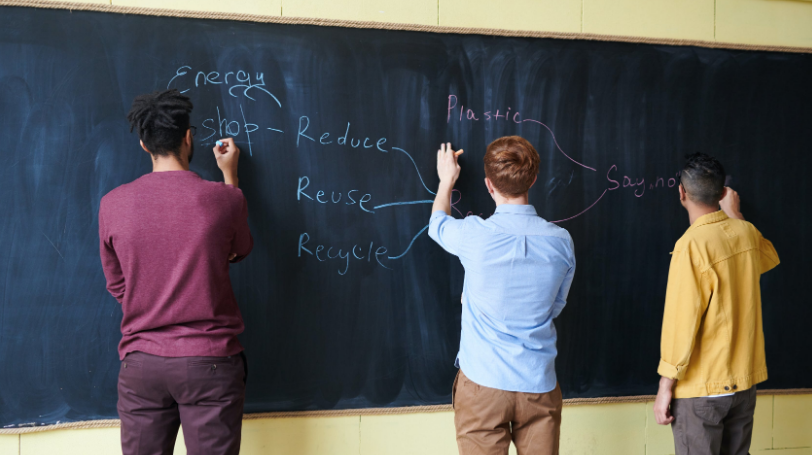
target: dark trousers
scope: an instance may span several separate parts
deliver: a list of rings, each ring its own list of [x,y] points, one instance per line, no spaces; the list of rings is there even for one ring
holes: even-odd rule
[[[121,365],[118,386],[118,410],[121,421],[121,439],[123,455],[161,455],[173,453],[179,426],[182,425],[188,455],[210,454],[237,455],[240,447],[242,418],[245,393],[246,365],[243,354],[226,357],[161,357],[139,352],[127,354]]]
[[[562,406],[562,394],[558,384],[554,390],[546,393],[530,393],[505,391],[479,385],[468,379],[460,369],[452,389],[452,399],[455,415],[455,424],[459,455],[507,455],[512,440],[519,455],[558,455]]]
[[[672,424],[676,450],[676,455],[748,455],[752,437],[754,411],[756,403],[756,387],[740,392],[732,396],[713,398],[693,398],[672,400],[671,411],[675,420]]]

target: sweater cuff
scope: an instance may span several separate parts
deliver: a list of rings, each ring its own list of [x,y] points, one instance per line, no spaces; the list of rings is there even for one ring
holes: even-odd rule
[[[677,380],[681,380],[684,376],[686,372],[686,365],[680,366],[675,366],[668,363],[661,359],[659,365],[658,370],[658,374],[661,376]]]

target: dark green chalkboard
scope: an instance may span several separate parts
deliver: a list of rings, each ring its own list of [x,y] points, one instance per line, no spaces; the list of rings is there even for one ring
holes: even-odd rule
[[[812,314],[807,287],[812,252],[809,204],[812,163],[812,56],[619,43],[454,35],[168,18],[5,7],[0,35],[0,360],[0,422],[2,426],[115,417],[120,307],[106,292],[98,256],[97,213],[101,196],[149,171],[150,163],[124,118],[135,95],[169,87],[183,89],[196,105],[191,122],[199,128],[193,170],[208,179],[220,178],[209,149],[217,136],[232,134],[243,151],[239,170],[256,245],[250,258],[232,268],[232,278],[247,327],[242,339],[250,362],[247,412],[394,406],[448,403],[458,345],[462,267],[424,233],[436,184],[434,157],[439,143],[447,140],[466,150],[453,207],[455,216],[493,213],[494,207],[484,188],[481,162],[486,143],[502,135],[519,134],[533,142],[542,156],[541,175],[530,197],[542,216],[568,229],[575,240],[578,268],[567,307],[556,323],[560,335],[557,368],[565,398],[649,394],[655,392],[661,318],[670,249],[689,224],[672,181],[688,152],[710,152],[722,159],[743,199],[744,212],[776,246],[783,263],[762,280],[770,388],[812,387],[808,327]]]

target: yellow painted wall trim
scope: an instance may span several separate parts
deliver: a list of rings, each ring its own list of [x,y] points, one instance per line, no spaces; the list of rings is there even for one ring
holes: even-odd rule
[[[803,53],[812,53],[812,47],[801,47],[749,44],[698,40],[598,34],[536,31],[529,31],[413,24],[335,19],[268,16],[250,14],[147,8],[87,3],[52,2],[45,0],[0,0],[0,6],[43,8],[141,15],[240,21],[300,25],[310,25],[353,28],[409,31],[458,34],[473,34],[493,36],[542,38],[619,42],[683,46],[740,50]]]
[[[423,414],[454,411],[451,405],[433,405],[429,406],[416,406],[381,408],[372,408],[278,412],[244,414],[243,420],[278,419],[290,418],[383,416],[388,415]],[[24,434],[58,430],[77,429],[111,428],[120,426],[120,419],[99,420],[59,423],[59,424],[0,429],[0,435]],[[642,395],[639,396],[564,399],[564,406],[623,404],[654,402],[656,395]],[[756,393],[761,396],[812,395],[812,389],[775,389],[771,390],[760,390]]]

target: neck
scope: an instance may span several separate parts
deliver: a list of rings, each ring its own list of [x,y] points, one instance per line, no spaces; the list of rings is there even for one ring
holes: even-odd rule
[[[515,197],[511,198],[502,196],[496,192],[493,192],[494,198],[497,207],[501,205],[529,205],[529,200],[528,193]]]
[[[189,166],[188,162],[182,162],[173,156],[154,156],[152,160],[153,166],[153,172],[182,171],[189,171]]]
[[[720,209],[702,205],[691,204],[686,207],[688,212],[690,224],[693,225],[698,218],[705,215],[718,211]]]

